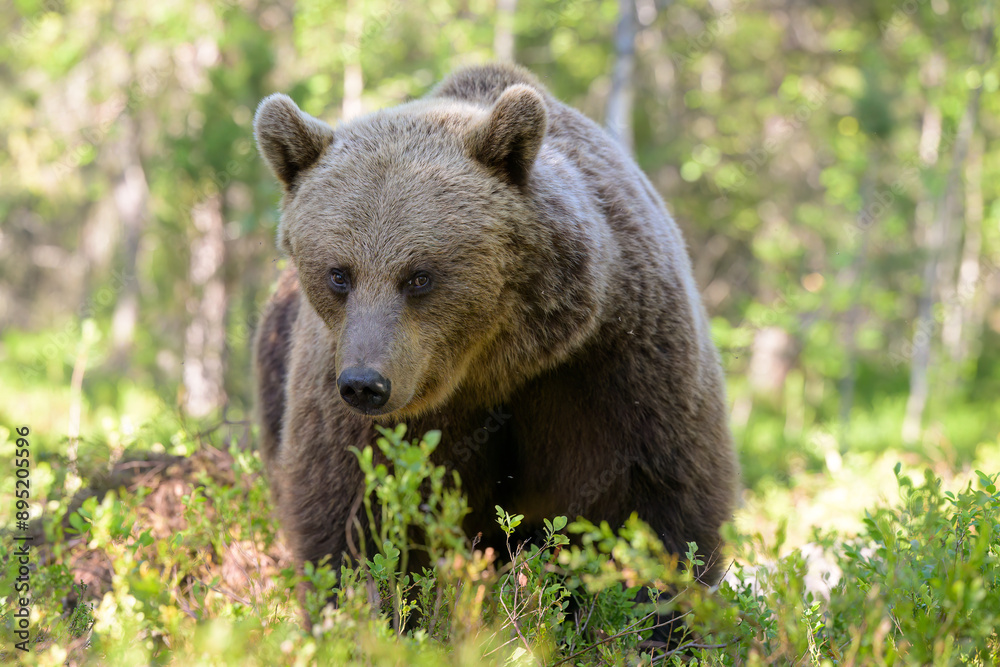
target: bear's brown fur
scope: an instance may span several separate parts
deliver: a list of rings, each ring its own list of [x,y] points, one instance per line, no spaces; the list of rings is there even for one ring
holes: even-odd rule
[[[528,527],[559,514],[619,524],[634,511],[657,531],[668,549],[682,554],[693,540],[708,564],[700,574],[708,582],[718,578],[719,526],[731,516],[738,474],[726,417],[723,377],[681,235],[656,191],[634,163],[596,124],[553,98],[532,74],[513,65],[491,65],[458,70],[423,99],[355,119],[334,129],[302,112],[284,95],[264,99],[254,121],[259,150],[285,189],[277,242],[295,264],[283,277],[257,334],[255,356],[262,449],[286,536],[299,559],[313,561],[346,553],[349,515],[364,487],[355,455],[348,450],[374,442],[374,423],[408,422],[410,434],[440,428],[444,434],[434,459],[459,471],[472,509],[465,528],[497,540],[494,505],[522,514]],[[341,397],[345,381],[358,368],[384,382],[363,385],[378,398],[356,410]]]

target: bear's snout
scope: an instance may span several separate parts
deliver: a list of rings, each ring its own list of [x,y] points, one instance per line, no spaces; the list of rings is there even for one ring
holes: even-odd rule
[[[389,399],[391,390],[391,382],[374,369],[363,367],[353,367],[343,370],[338,379],[338,385],[341,396],[346,403],[352,407],[367,414],[371,413],[386,404]]]

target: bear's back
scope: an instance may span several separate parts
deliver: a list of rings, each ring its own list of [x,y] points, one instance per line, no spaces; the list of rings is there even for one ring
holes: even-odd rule
[[[556,153],[556,160],[539,160],[569,166],[578,176],[585,203],[599,209],[600,226],[605,226],[620,253],[615,261],[631,271],[650,274],[681,288],[681,300],[702,336],[706,336],[706,324],[682,234],[659,194],[631,156],[594,121],[555,98],[531,72],[516,65],[504,63],[492,63],[459,69],[433,89],[428,97],[461,100],[488,110],[508,87],[518,84],[531,85],[542,97],[548,110],[548,126],[541,155]],[[633,305],[652,296],[645,292],[644,280],[640,280],[630,298]],[[672,297],[669,302],[653,297],[650,308],[673,308],[677,305]],[[559,186],[576,204],[581,198],[578,194],[570,195],[563,181]],[[564,221],[549,218],[548,223],[558,229]],[[535,181],[535,187],[549,185]]]
[[[545,88],[533,74],[520,67],[498,63],[485,65],[473,66],[458,70],[435,87],[428,96],[434,98],[450,98],[472,102],[490,108],[497,100],[502,92],[512,85],[523,84],[533,87],[546,97],[546,102],[551,102]]]
[[[579,112],[556,99],[540,81],[528,70],[512,64],[491,63],[483,65],[469,67],[456,71],[431,91],[429,98],[447,98],[468,102],[486,109],[492,107],[507,88],[516,84],[528,85],[537,91],[544,100],[548,113],[548,129],[545,142],[559,144],[559,148],[572,147],[579,148],[586,152],[599,151],[603,160],[613,156],[615,162],[629,163],[622,152],[595,123]]]

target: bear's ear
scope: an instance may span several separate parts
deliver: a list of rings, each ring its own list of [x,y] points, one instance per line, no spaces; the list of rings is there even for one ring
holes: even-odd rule
[[[254,131],[259,151],[274,174],[282,184],[287,192],[293,189],[301,172],[314,164],[333,139],[334,131],[329,125],[301,111],[288,95],[277,93],[265,98],[259,106],[254,119]]]
[[[541,147],[547,128],[547,114],[545,102],[537,91],[528,85],[516,84],[505,89],[492,108],[487,119],[478,125],[467,137],[466,144],[472,157],[515,185],[525,185],[529,173]]]

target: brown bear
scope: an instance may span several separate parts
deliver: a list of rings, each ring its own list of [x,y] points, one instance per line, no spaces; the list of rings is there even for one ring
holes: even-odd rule
[[[698,574],[707,583],[719,578],[719,526],[731,516],[739,476],[727,420],[724,380],[680,231],[654,188],[629,156],[594,123],[554,98],[532,74],[516,66],[495,64],[458,70],[426,97],[343,123],[335,129],[301,111],[288,96],[275,94],[262,101],[254,121],[259,150],[284,189],[278,245],[292,260],[257,330],[255,357],[262,450],[286,538],[301,561],[343,556],[364,481],[352,449],[374,443],[376,425],[406,422],[412,435],[439,428],[443,437],[433,459],[459,472],[471,509],[465,530],[502,544],[493,506],[524,515],[524,527],[539,526],[544,517],[580,515],[616,526],[636,511],[674,552],[685,553],[687,542],[696,541],[706,565]]]

